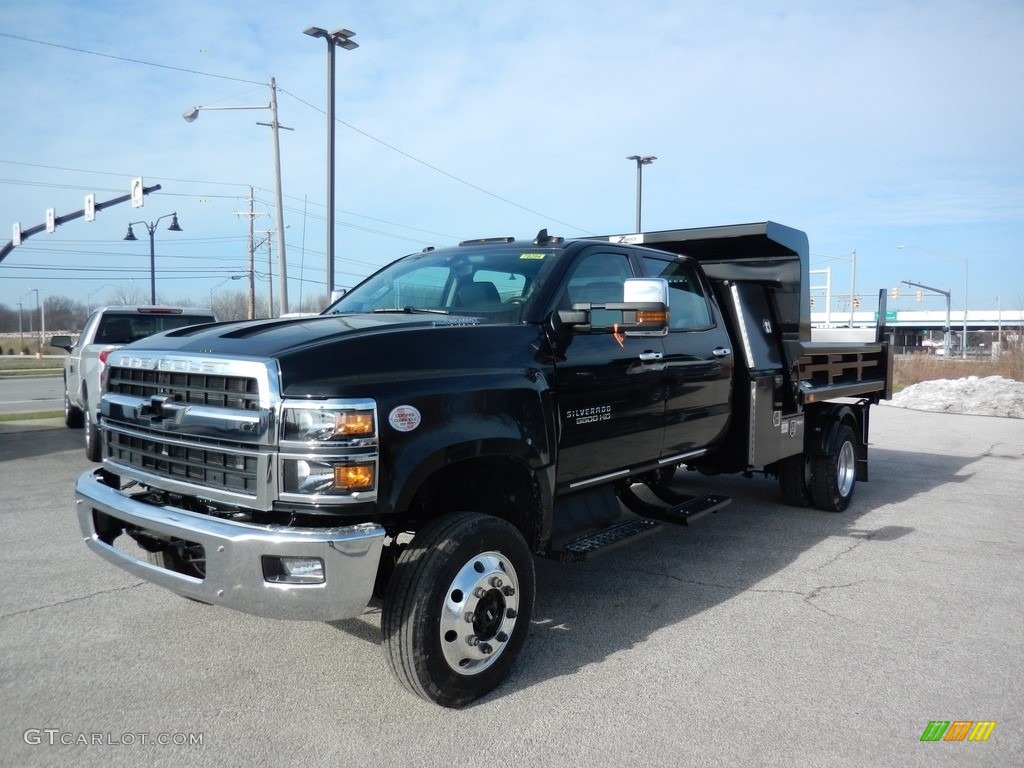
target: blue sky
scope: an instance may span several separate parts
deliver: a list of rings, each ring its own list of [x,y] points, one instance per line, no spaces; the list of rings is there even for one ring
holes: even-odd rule
[[[569,237],[633,231],[637,169],[627,154],[657,155],[644,172],[643,223],[650,230],[773,220],[808,232],[814,268],[832,267],[833,291],[849,291],[851,253],[857,251],[857,293],[868,296],[905,278],[952,290],[954,310],[963,307],[965,272],[969,273],[969,308],[1024,309],[1024,44],[1024,5],[1017,0],[816,2],[566,1],[305,2],[299,10],[278,2],[51,2],[40,4],[0,0],[0,79],[6,104],[0,122],[0,241],[7,242],[14,221],[26,228],[42,222],[49,206],[60,215],[80,209],[89,191],[103,201],[127,192],[133,176],[163,187],[138,210],[125,204],[28,239],[0,264],[0,304],[35,303],[29,288],[99,304],[117,288],[149,285],[148,235],[136,226],[137,242],[122,241],[128,221],[150,221],[176,210],[183,233],[156,230],[157,288],[161,300],[208,304],[210,289],[237,290],[227,279],[246,270],[245,197],[254,185],[258,231],[274,227],[273,169],[268,111],[205,111],[191,124],[181,118],[189,107],[267,104],[271,75],[279,84],[281,141],[290,300],[324,293],[326,170],[326,44],[302,34],[308,26],[354,29],[359,49],[337,52],[336,284],[345,287],[403,253],[486,235],[532,236],[542,227]],[[900,309],[941,309],[940,297],[917,304],[905,287]],[[266,250],[257,254],[257,273],[267,272]]]

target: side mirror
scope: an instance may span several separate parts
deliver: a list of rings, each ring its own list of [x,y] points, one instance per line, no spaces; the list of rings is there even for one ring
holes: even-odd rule
[[[55,335],[50,340],[50,346],[63,349],[69,352],[74,345],[72,337],[69,335]]]
[[[663,336],[668,333],[669,321],[669,284],[664,278],[631,278],[624,281],[624,300],[620,302],[590,303],[574,303],[571,309],[558,311],[558,319],[563,325],[571,327],[574,333],[623,333],[628,336]]]

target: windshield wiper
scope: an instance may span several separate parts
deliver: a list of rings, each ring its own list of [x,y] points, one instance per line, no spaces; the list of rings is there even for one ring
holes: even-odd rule
[[[411,306],[406,306],[402,308],[374,308],[373,313],[397,313],[420,314],[437,314],[446,315],[450,314],[449,310],[422,308]]]

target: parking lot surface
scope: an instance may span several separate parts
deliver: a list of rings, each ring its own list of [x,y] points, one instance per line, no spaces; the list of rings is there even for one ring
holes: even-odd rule
[[[259,619],[188,601],[130,577],[86,550],[73,511],[73,479],[88,467],[79,433],[56,425],[0,424],[0,520],[4,533],[0,563],[0,766],[272,765],[435,766],[1007,766],[1024,764],[1024,577],[1024,420],[923,413],[881,406],[872,410],[871,482],[859,484],[851,507],[842,515],[785,507],[770,480],[677,473],[678,487],[723,491],[734,504],[688,528],[673,528],[578,566],[538,560],[537,606],[530,637],[510,678],[493,693],[463,711],[444,710],[407,694],[393,678],[381,653],[379,610],[374,605],[359,619],[330,623],[296,623]],[[995,721],[987,742],[920,741],[931,721]]]

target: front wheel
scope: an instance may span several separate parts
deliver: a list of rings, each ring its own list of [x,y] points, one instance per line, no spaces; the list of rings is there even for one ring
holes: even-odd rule
[[[856,472],[859,443],[853,429],[848,425],[842,424],[834,431],[825,456],[816,456],[811,459],[811,480],[810,489],[812,498],[816,507],[825,511],[840,512],[846,509],[852,497],[856,480]]]
[[[500,685],[512,666],[526,638],[534,604],[535,578],[532,555],[520,532],[505,520],[478,513],[453,513],[425,525],[397,560],[382,609],[382,628],[388,660],[399,681],[411,692],[445,707],[462,707]]]

